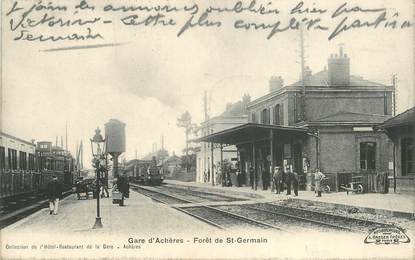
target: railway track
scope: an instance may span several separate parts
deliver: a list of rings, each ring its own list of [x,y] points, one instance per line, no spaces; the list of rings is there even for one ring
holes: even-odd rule
[[[133,190],[142,194],[156,201],[166,204],[179,204],[188,203],[192,203],[194,202],[181,198],[177,198],[179,197],[175,196],[157,191],[152,189],[146,188],[134,184],[130,184]]]
[[[201,191],[192,190],[189,188],[181,188],[170,186],[165,186],[165,185],[158,188],[158,189],[176,194],[181,195],[188,197],[190,197],[193,202],[204,202],[221,201],[225,202],[238,201],[246,201],[246,199],[241,198],[237,198],[229,196],[218,194]]]
[[[191,198],[192,203],[199,202],[225,201],[242,201],[247,200],[242,198],[237,198],[229,196],[216,194],[202,191],[198,191],[192,190],[189,187],[181,188],[176,187],[168,185],[164,185],[162,186],[150,186],[152,187],[146,186],[151,189],[155,189],[159,190],[166,194],[171,194],[174,196],[178,195],[180,196],[184,196],[187,198]],[[133,184],[134,186],[139,187],[144,187],[142,186],[136,186],[139,184]]]
[[[359,232],[359,230],[353,228],[322,221],[301,217],[297,215],[293,214],[289,214],[276,211],[268,210],[258,207],[258,204],[253,204],[249,205],[239,205],[221,206],[221,208],[225,208],[233,212],[244,212],[240,214],[248,215],[248,216],[252,215],[260,219],[265,222],[270,223],[274,223],[283,224],[291,229],[298,231],[307,231],[312,229],[322,231],[338,231]]]
[[[206,223],[221,229],[227,229],[239,227],[270,229],[285,231],[286,230],[278,226],[267,223],[251,218],[238,214],[223,210],[213,207],[205,205],[196,205],[198,206],[181,207],[173,206],[173,208],[198,219]],[[196,202],[188,200],[181,198],[179,198],[173,195],[164,193],[158,190],[150,190],[150,189],[133,185],[133,190],[134,190],[159,202],[166,204],[171,204],[172,201],[176,202],[187,203],[194,203]]]
[[[355,218],[348,216],[335,215],[335,214],[312,210],[310,209],[302,209],[288,206],[271,204],[263,203],[265,204],[258,204],[252,207],[262,211],[272,212],[275,214],[284,215],[299,219],[305,221],[339,229],[346,230],[354,232],[365,232],[370,229],[384,227],[392,227],[392,225],[380,222]]]
[[[252,218],[239,214],[223,210],[213,207],[203,205],[205,206],[201,206],[187,207],[183,208],[173,207],[187,214],[197,218],[203,221],[213,225],[221,229],[238,228],[250,228],[250,227],[266,229],[273,229],[277,230],[286,231],[286,230],[278,226],[261,221],[257,219]]]
[[[289,226],[308,229],[315,228],[321,228],[324,230],[338,230],[350,232],[364,233],[374,228],[383,227],[392,227],[392,225],[374,221],[355,218],[348,216],[344,216],[327,213],[310,209],[304,209],[282,205],[278,205],[266,203],[254,204],[234,205],[225,205],[212,207],[210,206],[195,206],[173,207],[210,224],[206,219],[211,219],[214,224],[220,228],[225,228],[226,226],[233,225],[233,223],[227,223],[226,220],[220,221],[221,217],[216,217],[222,214],[227,214],[231,213],[241,217],[265,223],[271,226],[277,225],[277,229],[282,223]],[[188,189],[172,188],[168,187],[169,192],[176,192],[181,196],[190,196],[192,199],[187,199],[179,198],[175,195],[171,193],[167,194],[159,190],[152,192],[173,198],[176,202],[183,203],[198,203],[193,198],[204,198],[210,201],[222,201],[227,202],[226,198],[232,198],[225,195],[223,200],[219,200],[221,195],[217,194],[212,194],[205,192],[200,192],[193,190],[188,194]],[[243,226],[243,225],[235,221],[235,225]],[[212,215],[205,218],[203,215]],[[169,201],[161,202],[169,204]]]

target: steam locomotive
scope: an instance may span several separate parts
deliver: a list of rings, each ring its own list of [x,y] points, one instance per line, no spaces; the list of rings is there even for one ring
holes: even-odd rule
[[[132,182],[136,182],[145,185],[159,185],[163,182],[164,178],[161,167],[157,165],[156,160],[133,160],[128,163],[125,169],[127,175]]]

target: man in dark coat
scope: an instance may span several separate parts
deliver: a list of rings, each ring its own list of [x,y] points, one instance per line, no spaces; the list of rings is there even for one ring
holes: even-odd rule
[[[276,193],[276,194],[280,194],[281,190],[283,187],[283,172],[280,166],[276,166],[274,170],[273,177],[273,181]]]
[[[122,206],[124,206],[124,198],[129,197],[129,185],[128,180],[125,173],[124,174],[119,176],[117,180],[117,187],[120,192],[121,192],[122,196],[122,197],[121,201],[119,205]]]
[[[291,177],[290,177],[293,187],[295,196],[298,196],[298,190],[299,182],[299,178],[298,173],[294,172],[290,172]]]
[[[270,177],[269,168],[265,163],[265,165],[262,169],[262,178],[263,190],[267,190],[269,185]]]
[[[51,214],[57,215],[58,214],[59,200],[61,198],[62,194],[62,186],[57,177],[53,176],[52,180],[47,183],[47,187],[46,191],[49,202],[50,215]]]
[[[285,176],[285,181],[287,188],[286,196],[287,195],[291,195],[291,181],[292,173],[290,169],[290,167],[286,167]]]
[[[252,165],[251,165],[249,169],[250,179],[250,184],[252,188],[253,189],[254,189],[256,185],[255,185],[257,181],[257,180],[254,175],[256,175],[255,170]],[[255,181],[254,183],[254,178],[255,180]]]

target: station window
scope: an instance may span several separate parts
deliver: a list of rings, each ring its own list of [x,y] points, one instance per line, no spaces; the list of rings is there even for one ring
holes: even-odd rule
[[[9,169],[16,170],[17,168],[17,151],[14,149],[8,148],[8,159]]]
[[[29,161],[28,159],[29,166],[28,164],[29,168],[27,169],[31,170],[35,170],[35,159],[34,154],[29,154]]]
[[[375,160],[376,156],[376,143],[374,142],[364,142],[360,143],[360,169],[365,170],[375,170],[376,166]]]
[[[0,169],[4,169],[6,168],[5,163],[5,148],[1,146],[0,147]]]
[[[19,168],[23,170],[26,170],[27,168],[27,159],[26,152],[24,152],[20,151],[19,154]]]
[[[277,125],[281,125],[280,114],[280,104],[277,104],[274,108],[274,124]]]
[[[261,113],[261,123],[264,124],[270,124],[270,120],[269,109],[263,109]]]
[[[415,174],[415,150],[414,139],[410,137],[408,138],[403,138],[401,141],[401,154],[402,172],[402,176],[405,176],[409,174]]]

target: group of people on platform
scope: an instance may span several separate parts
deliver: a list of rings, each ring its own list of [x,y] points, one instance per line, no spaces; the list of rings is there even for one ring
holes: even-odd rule
[[[298,173],[294,171],[288,166],[284,169],[280,166],[276,166],[271,174],[263,169],[261,171],[262,189],[266,191],[269,187],[278,194],[283,193],[286,187],[287,195],[291,195],[291,190],[293,190],[295,196],[298,196],[298,192],[300,181]],[[238,163],[233,167],[237,169],[232,169],[231,165],[225,164],[217,168],[217,173],[214,180],[216,185],[221,185],[225,187],[235,186],[240,187],[246,182],[246,177],[245,173],[242,173]],[[314,173],[314,189],[317,197],[321,197],[322,189],[321,181],[325,178],[325,175],[317,168]],[[249,184],[254,189],[258,184],[258,174],[251,165],[248,170],[249,176]],[[209,182],[211,178],[210,170],[207,170],[204,175],[204,182]]]
[[[293,187],[295,196],[299,196],[298,195],[299,178],[297,173],[292,171],[288,168],[287,168],[285,172],[284,172],[280,166],[276,166],[273,173],[272,178],[272,184],[274,187],[277,194],[279,194],[284,191],[284,183],[286,184],[287,188],[287,195],[291,195],[291,186]]]
[[[57,176],[52,176],[52,179],[47,183],[46,188],[46,195],[48,199],[49,203],[49,215],[58,215],[59,205],[60,199],[62,198],[62,194],[64,190],[63,184],[58,180]],[[122,199],[119,206],[124,206],[124,199],[129,197],[129,184],[128,179],[125,173],[119,176],[116,181],[114,186],[119,190],[122,195]],[[99,179],[100,189],[99,196],[104,197],[109,197],[107,182],[103,179]],[[79,200],[80,192],[88,192],[88,190],[83,187],[82,183],[79,178],[75,184],[76,192]]]
[[[129,182],[128,178],[125,173],[119,175],[113,183],[112,191],[116,190],[121,193],[122,197],[121,201],[120,206],[124,206],[124,199],[129,197]],[[89,197],[89,191],[93,191],[93,198],[96,198],[97,194],[96,188],[97,180],[94,180],[91,186],[84,182],[82,177],[79,177],[75,182],[75,186],[78,199],[82,198],[81,197],[81,193],[85,193],[87,200]],[[108,179],[104,177],[98,179],[99,189],[99,196],[102,198],[110,198],[109,194]]]
[[[218,167],[216,177],[214,181],[217,185],[220,185],[226,187],[230,187],[234,185],[238,187],[241,187],[244,182],[245,184],[245,176],[241,171],[238,163],[237,163],[235,169],[232,168],[231,164],[222,164],[224,165]],[[211,179],[210,173],[210,169],[208,169],[208,170],[204,172],[204,183],[209,182]],[[234,173],[235,177],[233,178],[231,177]]]
[[[290,169],[288,166],[284,172],[281,166],[276,166],[273,173],[272,178],[272,184],[274,187],[277,194],[284,192],[284,183],[287,188],[287,195],[291,195],[291,185],[293,188],[295,196],[298,196],[299,178],[298,174]],[[315,186],[315,190],[317,197],[321,197],[322,190],[321,186],[321,182],[326,176],[317,168],[314,174]]]

